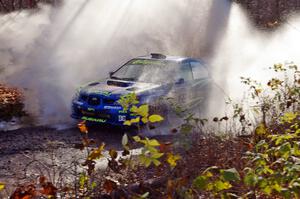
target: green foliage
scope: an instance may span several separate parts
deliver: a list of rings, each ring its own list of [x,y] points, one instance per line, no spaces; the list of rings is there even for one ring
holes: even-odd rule
[[[121,96],[119,100],[118,99],[118,103],[122,106],[125,111],[129,110],[128,109],[131,105],[135,105],[139,103],[139,102],[135,93],[129,93],[129,94]]]
[[[272,122],[274,122],[274,118],[280,118],[282,114],[288,112],[292,112],[296,113],[299,109],[300,89],[300,72],[297,67],[297,66],[292,63],[282,65],[284,64],[275,64],[271,69],[276,72],[278,77],[272,79],[268,81],[266,85],[261,84],[256,81],[249,78],[241,78],[242,82],[249,87],[250,95],[255,105],[255,109],[256,113],[260,113],[262,118],[262,123],[265,124]]]
[[[254,194],[258,196],[260,195],[275,196],[285,198],[298,198],[300,191],[300,170],[299,127],[300,122],[297,114],[288,112],[282,116],[279,125],[283,125],[286,131],[281,134],[271,134],[258,141],[255,145],[252,151],[248,151],[245,156],[248,160],[247,166],[243,172],[244,174],[242,178],[237,170],[234,168],[224,170],[216,167],[211,167],[207,169],[193,181],[193,185],[196,189],[212,193],[214,196],[227,197],[231,194],[231,189],[234,185],[233,182],[241,182],[245,188],[245,190],[251,190],[252,195]],[[258,125],[256,132],[260,135],[264,135],[271,130],[262,125]],[[245,196],[250,193],[250,192],[241,194]]]
[[[295,197],[299,197],[300,188],[298,185],[300,177],[300,163],[299,138],[299,118],[296,122],[297,114],[291,113],[286,113],[281,118],[281,125],[285,125],[285,132],[282,134],[275,134],[269,135],[267,139],[262,140],[256,144],[254,152],[248,152],[247,154],[251,168],[246,168],[246,175],[244,179],[245,184],[248,186],[254,187],[263,193],[269,195],[278,195],[285,198]]]
[[[167,154],[167,158],[166,160],[168,164],[169,164],[171,168],[175,168],[177,165],[177,160],[178,162],[181,158],[181,156],[177,154],[178,155],[174,155],[173,153],[169,153]]]
[[[147,138],[143,139],[138,136],[134,136],[133,138],[135,141],[135,142],[143,144],[142,152],[139,156],[140,161],[144,166],[149,167],[152,163],[156,166],[159,166],[161,163],[162,162],[158,160],[165,154],[163,153],[161,153],[158,148],[160,145],[160,143],[155,139],[151,139]]]
[[[233,120],[238,122],[242,128],[240,132],[246,132],[246,127],[253,126],[252,141],[248,143],[249,150],[243,155],[246,163],[242,169],[230,168],[233,166],[213,166],[206,169],[193,179],[189,179],[185,176],[178,177],[183,166],[181,160],[185,160],[184,152],[188,155],[195,155],[183,150],[180,154],[174,154],[174,148],[168,150],[165,143],[161,143],[157,140],[134,135],[133,140],[125,133],[121,140],[124,150],[121,156],[115,149],[110,149],[108,153],[108,169],[118,174],[133,172],[136,163],[147,168],[152,165],[156,167],[168,163],[170,176],[167,180],[167,198],[196,198],[203,195],[212,198],[296,198],[300,198],[300,117],[299,113],[300,109],[299,103],[300,97],[300,73],[295,65],[291,64],[287,65],[277,64],[272,67],[274,71],[284,75],[284,79],[273,78],[264,85],[249,78],[241,78],[242,82],[249,87],[250,97],[255,104],[251,108],[258,121],[258,125],[252,125],[247,118],[245,106],[238,104],[233,104]],[[84,122],[78,125],[83,137],[82,142],[78,148],[87,151],[87,156],[82,165],[84,169],[77,178],[76,184],[79,188],[79,193],[75,197],[86,198],[93,197],[93,193],[100,189],[111,196],[120,187],[115,181],[108,179],[96,183],[94,176],[96,160],[104,157],[105,143],[97,148],[91,149],[92,140],[88,139],[88,130]],[[163,121],[163,116],[149,113],[149,104],[141,104],[134,92],[121,97],[118,103],[122,106],[124,111],[129,111],[134,118],[123,123],[127,125],[136,125],[140,128],[141,124],[149,124]],[[185,149],[192,146],[192,136],[194,131],[201,131],[209,120],[196,118],[193,114],[189,114],[177,104],[173,103],[178,114],[185,116],[183,124],[178,125],[178,144]],[[141,146],[141,154],[137,155],[139,162],[132,158],[130,151],[133,143]],[[212,122],[218,125],[222,122],[227,122],[232,118],[226,117],[215,117]],[[140,192],[142,195],[136,194],[132,198],[145,198],[152,197],[150,192]],[[292,74],[293,79],[291,81],[286,77],[290,77],[288,73]],[[0,191],[6,186],[0,183]],[[52,193],[57,191],[52,186]]]
[[[130,108],[130,112],[134,115],[136,116],[136,117],[130,120],[125,121],[124,124],[129,126],[133,124],[138,124],[138,126],[141,121],[143,124],[147,124],[148,122],[153,123],[159,122],[163,121],[163,117],[159,115],[153,114],[154,115],[149,115],[149,105],[145,104],[141,105],[139,107],[134,105]]]
[[[247,161],[246,166],[240,173],[234,168],[225,170],[211,167],[206,170],[193,181],[193,186],[197,189],[210,193],[215,197],[226,198],[230,197],[243,198],[265,197],[286,198],[300,198],[300,151],[299,147],[300,143],[300,119],[299,114],[300,108],[299,104],[300,96],[300,73],[295,65],[291,64],[287,65],[277,64],[273,67],[274,72],[283,73],[285,79],[273,78],[267,82],[266,87],[256,81],[249,78],[241,78],[242,82],[250,87],[250,96],[256,104],[253,110],[257,116],[261,116],[261,121],[256,127],[253,134],[253,148],[244,155]],[[234,112],[233,117],[239,117],[241,121],[247,121],[244,114],[243,106],[237,105],[234,106]],[[243,188],[239,192],[240,196],[231,193],[231,188],[235,187],[235,182],[239,182],[239,186]],[[218,123],[218,117],[213,120]],[[287,77],[292,77],[292,81]]]
[[[123,125],[128,125],[137,124],[140,130],[140,121],[144,124],[161,122],[165,119],[158,114],[154,114],[150,115],[149,112],[149,104],[143,104],[138,107],[139,102],[135,94],[130,94],[127,96],[122,96],[119,102],[123,107],[124,109],[129,108],[131,113],[137,117],[130,120],[125,121]],[[146,137],[145,139],[138,136],[134,136],[133,139],[136,143],[142,144],[142,151],[139,157],[140,162],[146,167],[149,167],[152,163],[156,166],[162,165],[160,159],[165,155],[160,150],[161,144],[155,139],[150,139]],[[182,158],[178,155],[174,155],[173,153],[168,153],[166,161],[170,166],[172,168],[176,168],[177,162]],[[127,146],[128,138],[126,134],[122,138],[122,143],[125,150],[129,150]]]
[[[291,123],[297,118],[298,114],[298,113],[297,113],[290,112],[286,113],[280,118],[282,123]]]
[[[202,175],[198,176],[193,182],[193,185],[196,189],[213,193],[214,196],[220,196],[223,198],[229,196],[229,194],[228,189],[229,191],[231,187],[232,189],[232,183],[240,181],[240,176],[238,172],[235,168],[227,169],[219,169],[216,167],[210,167],[203,172]]]

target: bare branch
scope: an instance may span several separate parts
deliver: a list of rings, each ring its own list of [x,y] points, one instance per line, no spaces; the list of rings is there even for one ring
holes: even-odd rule
[[[9,12],[9,9],[8,9],[3,1],[4,0],[0,0],[0,4],[5,12]],[[1,10],[0,9],[0,11],[1,11]]]

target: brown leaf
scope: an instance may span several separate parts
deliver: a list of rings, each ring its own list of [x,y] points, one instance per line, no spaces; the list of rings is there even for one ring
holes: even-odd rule
[[[105,145],[104,143],[96,149],[93,149],[91,153],[89,154],[88,159],[91,160],[95,160],[100,158],[103,157],[102,151],[104,150]]]
[[[44,188],[41,190],[42,195],[43,194],[49,196],[55,196],[57,192],[57,188],[50,182],[45,183],[42,187]]]
[[[124,149],[123,153],[122,151],[122,156],[126,156],[130,154],[130,151],[126,149]]]
[[[219,120],[221,121],[225,120],[226,122],[229,118],[226,116],[224,117],[223,117]]]
[[[167,152],[171,150],[172,143],[170,142],[166,142],[164,143],[160,143],[159,149],[161,153],[163,153]]]
[[[116,159],[118,155],[117,151],[113,149],[111,149],[110,151],[109,149],[109,154],[112,159]]]
[[[104,190],[108,193],[110,194],[110,193],[116,189],[117,189],[117,185],[114,181],[106,179],[106,180],[103,185]]]
[[[87,134],[88,132],[87,125],[86,127],[86,123],[87,122],[83,121],[79,123],[78,126],[79,129],[81,133],[83,133]]]
[[[177,133],[179,131],[175,128],[173,128],[172,130],[171,128],[171,133]]]
[[[47,180],[45,176],[40,176],[39,181],[40,184],[44,184],[46,181]]]
[[[215,122],[218,122],[219,121],[218,117],[217,117],[213,118],[214,123]]]

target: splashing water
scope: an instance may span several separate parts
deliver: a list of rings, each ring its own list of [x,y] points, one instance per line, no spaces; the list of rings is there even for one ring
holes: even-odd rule
[[[209,62],[211,66],[210,70],[217,83],[222,86],[226,93],[235,97],[239,96],[241,87],[238,80],[238,76],[253,76],[259,79],[265,79],[268,74],[265,69],[274,63],[292,60],[298,63],[297,48],[300,32],[286,24],[274,33],[262,33],[251,25],[240,7],[225,0],[184,0],[155,0],[151,1],[143,0],[113,0],[109,1],[101,0],[75,0],[66,2],[60,7],[56,8],[40,5],[39,11],[22,11],[0,16],[0,66],[3,70],[0,74],[0,80],[26,89],[27,102],[26,106],[28,111],[37,116],[42,124],[64,123],[69,120],[70,102],[75,89],[79,85],[86,82],[106,77],[109,71],[116,69],[119,65],[131,58],[153,52],[160,52],[166,54],[188,56],[203,58]],[[297,28],[300,23],[300,18],[294,17],[289,21]],[[214,114],[219,112],[214,109],[210,109]],[[214,97],[213,91],[210,97]]]

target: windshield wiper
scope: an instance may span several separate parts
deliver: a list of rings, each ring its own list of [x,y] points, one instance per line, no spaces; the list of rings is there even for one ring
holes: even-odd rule
[[[126,77],[122,78],[114,76],[111,76],[111,79],[121,80],[128,81],[135,81],[135,78],[124,78]]]

